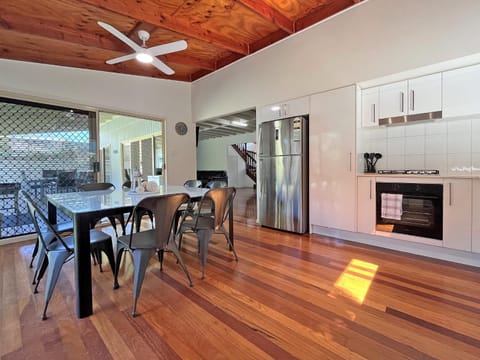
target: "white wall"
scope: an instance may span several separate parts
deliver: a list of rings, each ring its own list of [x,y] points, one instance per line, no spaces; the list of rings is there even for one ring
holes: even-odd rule
[[[190,101],[191,97],[191,87],[189,83],[135,76],[115,74],[104,72],[14,61],[0,59],[0,96],[29,99],[48,102],[63,105],[68,105],[116,113],[123,113],[145,118],[158,119],[164,119],[166,126],[166,160],[169,183],[183,183],[184,178],[191,178],[195,173],[195,129],[191,121]],[[182,121],[188,124],[189,132],[184,136],[180,136],[175,133],[174,126],[177,121]]]
[[[229,185],[237,187],[253,187],[253,181],[246,175],[245,162],[233,149],[230,145],[240,143],[252,143],[256,141],[256,133],[245,134],[216,138],[200,141],[197,148],[197,170],[226,170],[228,175]]]
[[[290,99],[363,81],[480,52],[480,42],[472,39],[480,38],[480,27],[477,22],[480,11],[480,0],[369,0],[350,10],[300,33],[282,42],[194,82],[192,88],[192,112],[195,121],[202,120],[252,107]]]

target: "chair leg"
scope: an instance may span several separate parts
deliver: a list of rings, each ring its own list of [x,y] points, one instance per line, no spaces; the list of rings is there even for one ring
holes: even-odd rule
[[[108,217],[109,220],[111,225],[114,230],[116,238],[118,238],[118,235],[116,226],[116,222],[115,220],[116,218],[112,216]]]
[[[38,236],[37,238],[34,249],[33,249],[31,261],[29,267],[32,268],[33,266],[33,264],[35,257],[37,254],[38,253],[39,241]]]
[[[205,270],[208,252],[208,245],[211,238],[213,234],[213,229],[205,229],[197,231],[197,236],[199,244],[200,255],[202,268],[202,279],[206,278],[205,277]]]
[[[161,249],[157,251],[158,257],[160,264],[160,271],[163,271],[163,263],[164,255],[164,251],[165,250]]]
[[[104,242],[102,247],[98,249],[98,251],[100,254],[101,257],[101,251],[103,251],[106,255],[109,261],[109,263],[113,274],[115,271],[115,260],[112,243],[111,241],[108,241]]]
[[[183,232],[181,228],[178,234],[179,237],[178,246],[179,251],[181,251],[182,246]]]
[[[40,283],[40,281],[43,277],[44,274],[47,269],[49,262],[48,258],[44,252],[43,257],[39,257],[36,270],[34,274],[34,278],[33,283],[37,283],[34,289],[34,293],[38,293],[38,287]]]
[[[126,232],[126,226],[125,221],[124,214],[121,214],[117,216],[118,221],[119,220],[122,230],[122,235],[125,235],[126,234],[125,230]]]
[[[93,265],[97,265],[97,262],[96,255],[94,250],[91,250],[91,256],[93,261]]]
[[[100,248],[95,248],[94,253],[98,263],[100,272],[103,272],[102,263],[102,256]]]
[[[169,241],[167,245],[167,248],[171,250],[173,252],[177,259],[177,263],[179,263],[187,278],[189,282],[189,286],[193,288],[193,283],[191,279],[190,275],[184,263],[179,250],[176,245],[175,241]]]
[[[139,232],[140,231],[142,216],[142,214],[138,215],[139,214],[136,214],[135,219],[134,218],[136,232]]]
[[[44,309],[42,315],[42,320],[47,319],[46,312],[59,276],[61,270],[63,265],[66,260],[71,254],[66,252],[58,253],[50,252],[48,255],[49,264],[47,277],[45,289],[45,304]]]
[[[115,264],[114,279],[114,284],[113,289],[117,289],[119,288],[118,279],[118,275],[121,261],[123,253],[125,250],[125,248],[121,247],[120,246],[117,250],[117,255]]]
[[[136,310],[137,303],[140,292],[143,282],[147,266],[150,259],[156,251],[152,249],[137,249],[133,251],[134,265],[134,279],[133,290],[134,302],[132,314],[133,318],[137,315]]]
[[[236,261],[238,262],[238,257],[234,247],[228,235],[228,234],[223,226],[222,227],[221,229],[220,229],[225,237],[229,246],[229,250],[230,249],[233,251],[235,260]]]

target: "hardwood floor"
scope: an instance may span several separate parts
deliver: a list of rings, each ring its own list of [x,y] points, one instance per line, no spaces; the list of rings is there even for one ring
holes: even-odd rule
[[[64,265],[45,321],[40,320],[43,303],[43,286],[38,294],[33,294],[31,284],[32,271],[28,266],[33,245],[24,243],[0,246],[0,353],[2,359],[315,359],[480,359],[480,269],[396,252],[316,235],[295,235],[255,226],[252,213],[251,189],[241,190],[237,194],[235,238],[239,261],[235,263],[222,235],[215,235],[210,247],[205,280],[200,279],[201,270],[194,237],[187,235],[182,255],[193,278],[194,287],[190,288],[183,273],[171,254],[166,254],[163,273],[159,271],[159,263],[153,258],[147,271],[138,306],[139,317],[132,318],[132,265],[129,255],[121,266],[120,289],[112,290],[113,276],[106,265],[103,273],[93,268],[94,315],[83,320],[75,317],[73,263]]]

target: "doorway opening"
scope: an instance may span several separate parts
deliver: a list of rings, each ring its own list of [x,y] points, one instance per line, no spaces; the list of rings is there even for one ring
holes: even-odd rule
[[[119,114],[99,112],[99,138],[101,150],[101,156],[100,177],[101,181],[113,183],[118,188],[130,185],[133,171],[138,171],[144,180],[154,180],[160,185],[166,183],[165,162],[165,142],[164,121],[148,119]]]

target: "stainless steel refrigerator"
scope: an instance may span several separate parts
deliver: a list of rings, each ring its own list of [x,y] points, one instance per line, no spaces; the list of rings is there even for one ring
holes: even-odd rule
[[[302,116],[261,123],[259,130],[259,161],[258,168],[259,174],[258,181],[259,221],[261,225],[278,229],[299,233],[305,233],[308,229],[308,116]]]

